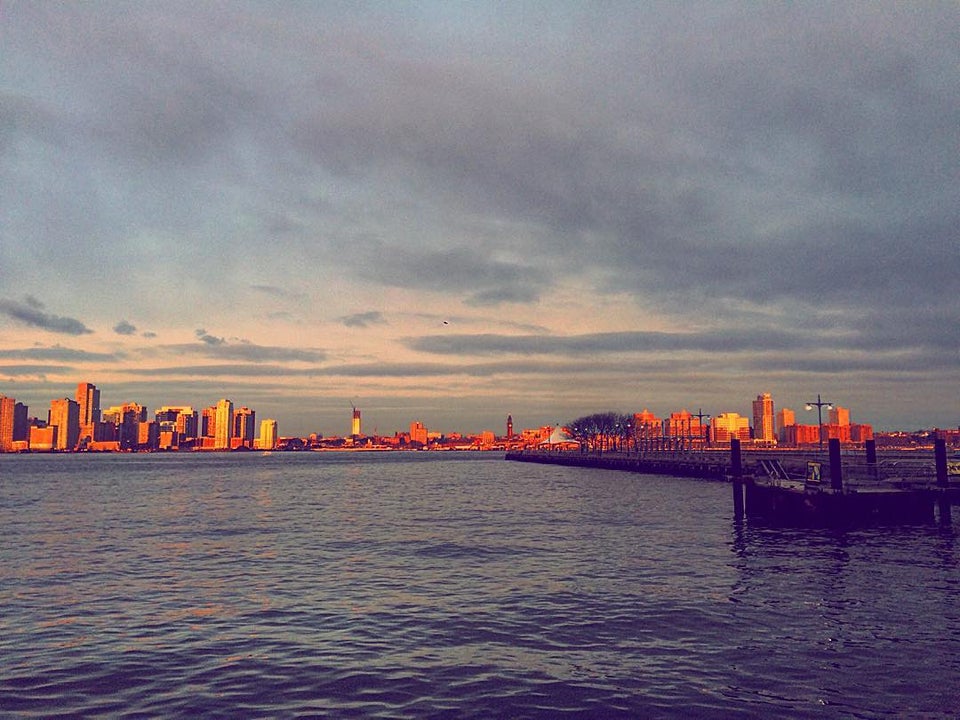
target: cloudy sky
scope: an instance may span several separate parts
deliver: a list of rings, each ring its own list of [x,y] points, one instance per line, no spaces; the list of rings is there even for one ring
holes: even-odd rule
[[[0,6],[0,388],[40,414],[84,379],[101,387],[103,407],[121,403],[210,405],[223,396],[279,421],[281,434],[348,434],[351,404],[362,408],[366,432],[392,433],[419,418],[431,429],[501,431],[508,412],[522,428],[607,410],[749,412],[760,391],[814,423],[802,404],[820,394],[880,429],[960,425],[960,7],[954,2],[469,2],[146,2],[44,3],[11,1]]]

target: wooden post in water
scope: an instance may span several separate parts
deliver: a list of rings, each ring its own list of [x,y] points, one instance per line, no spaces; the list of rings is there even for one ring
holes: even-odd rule
[[[744,488],[742,480],[742,468],[741,445],[739,439],[731,439],[731,471],[734,502],[734,516],[737,521],[744,516]]]
[[[842,492],[843,486],[840,441],[838,438],[831,438],[829,441],[829,457],[831,480],[831,488],[836,492]]]
[[[868,472],[873,479],[878,479],[878,469],[877,465],[876,442],[872,438],[865,441],[866,461],[868,468]]]
[[[946,443],[945,439],[935,439],[935,446],[936,482],[937,486],[940,491],[938,502],[939,515],[941,523],[950,524],[952,520],[950,499],[947,492],[949,483],[948,478],[948,473]]]

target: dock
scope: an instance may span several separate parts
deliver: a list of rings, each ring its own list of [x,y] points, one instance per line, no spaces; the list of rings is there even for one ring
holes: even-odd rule
[[[872,441],[867,442],[863,451],[842,450],[839,441],[831,438],[827,453],[793,450],[745,449],[734,439],[728,448],[702,449],[679,452],[582,452],[578,450],[539,449],[507,452],[506,460],[662,475],[731,483],[733,490],[733,506],[736,519],[748,516],[785,524],[814,525],[856,525],[879,523],[951,522],[951,505],[960,503],[960,462],[948,462],[945,441],[937,439],[933,453],[886,453],[880,458]]]

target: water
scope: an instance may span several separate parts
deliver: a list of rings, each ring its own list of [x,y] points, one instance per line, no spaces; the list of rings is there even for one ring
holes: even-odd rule
[[[5,717],[282,717],[485,718],[743,717],[952,718],[960,715],[960,584],[956,524],[840,531],[778,529],[733,521],[731,488],[716,483],[509,462],[494,454],[244,454],[0,456],[0,713]]]

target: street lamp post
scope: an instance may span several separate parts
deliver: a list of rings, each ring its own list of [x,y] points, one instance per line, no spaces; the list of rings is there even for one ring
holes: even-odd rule
[[[822,412],[822,408],[826,407],[831,410],[834,408],[832,402],[824,401],[821,398],[820,394],[818,393],[816,402],[811,401],[806,403],[805,409],[809,411],[816,407],[818,411],[818,427],[819,449],[821,453],[823,450],[823,435]]]

